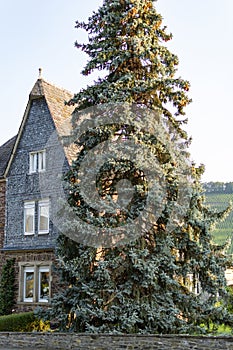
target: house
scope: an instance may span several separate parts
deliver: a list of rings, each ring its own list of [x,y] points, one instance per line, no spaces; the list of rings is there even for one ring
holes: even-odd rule
[[[69,166],[65,151],[58,138],[62,133],[62,126],[65,120],[71,116],[73,108],[63,103],[71,98],[72,94],[47,82],[40,75],[30,93],[26,109],[17,135],[0,147],[0,242],[1,246],[0,261],[0,270],[7,259],[15,258],[16,296],[16,304],[14,308],[17,311],[27,311],[33,309],[38,305],[49,305],[49,300],[54,292],[59,288],[59,280],[53,270],[53,265],[55,261],[55,249],[58,229],[51,218],[52,212],[58,199],[56,189],[53,185],[41,191],[41,179],[49,179],[58,171],[57,158],[64,152],[64,163],[62,168],[64,173]]]

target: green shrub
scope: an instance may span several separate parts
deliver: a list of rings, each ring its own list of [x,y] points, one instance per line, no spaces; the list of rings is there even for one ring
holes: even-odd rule
[[[0,317],[0,332],[4,331],[21,332],[43,331],[47,331],[50,329],[49,324],[49,323],[39,320],[35,317],[34,312],[24,312],[26,313],[21,313],[3,316]]]
[[[7,259],[5,263],[2,268],[0,280],[0,315],[7,315],[12,313],[12,309],[14,305],[15,301],[15,288],[14,284],[15,280],[15,272],[14,267],[15,259]]]

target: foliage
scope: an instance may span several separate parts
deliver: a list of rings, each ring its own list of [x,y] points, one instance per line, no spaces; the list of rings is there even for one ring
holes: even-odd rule
[[[35,312],[34,313],[35,319],[28,327],[27,331],[34,332],[47,332],[51,331],[50,323],[49,321],[45,321],[45,323],[43,320],[36,317]]]
[[[228,311],[232,314],[233,314],[233,291],[232,286],[228,287],[227,288],[228,294],[227,307]]]
[[[114,333],[183,333],[204,332],[203,324],[207,327],[211,324],[232,324],[232,318],[224,307],[224,301],[226,296],[224,272],[227,262],[224,252],[225,246],[216,246],[212,240],[211,229],[215,222],[222,219],[230,211],[213,212],[205,205],[200,179],[204,169],[190,164],[187,186],[191,197],[182,219],[178,221],[172,231],[167,228],[172,212],[171,207],[177,200],[177,183],[180,179],[175,171],[176,165],[171,157],[165,157],[164,149],[156,146],[156,139],[152,146],[158,159],[162,159],[161,168],[168,185],[165,208],[149,230],[142,230],[141,236],[122,245],[107,247],[92,247],[73,241],[63,234],[59,237],[57,254],[60,264],[61,274],[68,287],[53,297],[51,309],[42,313],[45,319],[56,319],[60,324],[61,330],[95,333],[101,332]],[[162,25],[162,16],[156,11],[151,0],[106,0],[97,12],[85,23],[77,22],[77,27],[86,30],[89,35],[89,43],[76,45],[89,55],[90,59],[83,71],[84,75],[90,74],[94,69],[107,70],[106,77],[76,94],[68,103],[76,105],[76,110],[81,111],[86,108],[107,103],[120,102],[134,103],[152,110],[159,110],[161,118],[167,121],[170,141],[178,140],[183,145],[188,145],[189,140],[182,127],[183,123],[184,107],[191,102],[188,96],[189,82],[176,77],[177,57],[168,50],[164,43],[172,37]],[[79,158],[72,165],[66,179],[69,190],[68,204],[75,210],[82,204],[78,191],[79,180]],[[106,186],[103,190],[103,195],[112,195]],[[85,150],[86,142],[85,136],[80,150]],[[97,143],[101,138],[102,129],[99,133]],[[220,297],[221,305],[215,306]],[[185,151],[185,159],[188,160],[188,155]],[[72,232],[72,224],[68,223]]]
[[[210,193],[230,194],[232,194],[233,192],[233,182],[206,182],[202,184],[205,191],[205,193],[209,194]]]
[[[228,216],[224,220],[220,220],[215,226],[213,230],[213,237],[215,242],[220,245],[227,241],[228,240],[230,244],[229,245],[227,252],[227,254],[232,254],[233,252],[233,243],[231,237],[232,237],[233,217],[233,211],[231,211]],[[225,192],[214,193],[216,192],[207,192],[205,196],[206,198],[206,202],[212,210],[215,210],[216,212],[225,210],[229,204],[233,202],[233,194],[229,194],[224,191]]]
[[[179,127],[183,122],[176,119],[167,107],[170,103],[174,108],[175,116],[181,116],[185,114],[184,109],[191,101],[187,95],[190,86],[189,82],[175,76],[179,61],[177,56],[171,53],[163,43],[171,39],[173,35],[166,33],[166,27],[162,26],[162,17],[153,6],[153,1],[126,0],[110,1],[105,0],[102,7],[88,19],[88,23],[78,22],[76,27],[84,29],[89,35],[89,43],[83,45],[76,42],[76,46],[89,55],[90,60],[82,72],[86,76],[96,69],[109,71],[108,75],[104,79],[100,79],[94,85],[78,92],[68,104],[78,104],[77,110],[81,110],[90,106],[112,102],[124,102],[142,104],[150,108],[159,107],[183,137],[187,134]]]
[[[14,265],[15,259],[8,259],[3,266],[2,269],[0,281],[0,315],[7,315],[12,313],[12,311],[15,301],[15,274]]]
[[[0,330],[1,332],[5,331],[14,332],[23,332],[42,331],[46,331],[50,330],[50,327],[48,322],[44,322],[35,316],[33,311],[29,312],[17,313],[9,315],[1,316],[0,319]]]
[[[0,331],[26,331],[31,330],[29,325],[35,320],[33,312],[29,312],[25,313],[21,313],[3,316],[0,317]]]

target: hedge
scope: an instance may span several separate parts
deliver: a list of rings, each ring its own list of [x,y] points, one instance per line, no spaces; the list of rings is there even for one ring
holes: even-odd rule
[[[26,313],[21,313],[8,315],[4,316],[0,316],[0,332],[6,331],[13,332],[23,332],[42,331],[46,331],[50,330],[49,323],[45,323],[40,320],[36,319],[34,312],[24,312]]]

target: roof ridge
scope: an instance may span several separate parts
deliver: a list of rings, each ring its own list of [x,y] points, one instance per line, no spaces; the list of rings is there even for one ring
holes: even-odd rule
[[[47,94],[50,89],[50,91],[52,90],[57,93],[59,93],[63,95],[67,95],[68,99],[71,99],[74,94],[70,91],[62,87],[60,87],[51,82],[48,81],[43,78],[39,77],[36,81],[29,95],[30,100],[42,97],[46,97]]]
[[[50,85],[55,88],[68,93],[72,95],[75,94],[69,90],[57,85],[58,84],[54,84],[53,82],[46,80],[43,78],[39,78],[37,79],[42,81],[42,83],[46,83]]]

